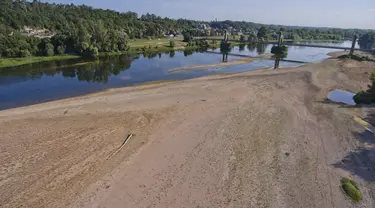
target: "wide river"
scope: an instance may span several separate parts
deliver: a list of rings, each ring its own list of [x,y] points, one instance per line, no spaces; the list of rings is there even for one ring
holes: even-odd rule
[[[263,68],[272,68],[275,62],[271,60],[257,60],[247,64],[219,67],[211,67],[191,70],[171,71],[173,69],[192,66],[216,64],[222,62],[222,55],[220,54],[193,52],[195,53],[179,52],[173,53],[158,53],[150,55],[125,55],[104,57],[97,61],[86,64],[82,64],[83,60],[75,60],[48,62],[0,69],[0,110],[34,104],[96,92],[109,88],[113,88],[129,86],[154,81],[189,79],[212,74],[238,72]],[[339,50],[331,49],[290,46],[287,59],[308,62],[316,62],[328,58],[327,53]],[[272,45],[259,45],[254,47],[249,46],[232,48],[231,53],[255,56],[270,52]],[[350,47],[351,41],[345,41],[340,43],[313,43],[321,45],[330,45]],[[290,67],[301,65],[301,64],[286,62],[281,62],[279,67]],[[228,56],[228,62],[242,57]],[[216,48],[213,52],[220,52]]]

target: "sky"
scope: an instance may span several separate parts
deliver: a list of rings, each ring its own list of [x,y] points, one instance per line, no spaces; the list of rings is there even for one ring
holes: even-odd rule
[[[375,0],[275,0],[178,0],[42,0],[43,2],[56,3],[72,3],[77,5],[84,4],[97,8],[110,9],[122,12],[132,11],[140,14],[151,13],[164,17],[176,18],[185,18],[189,19],[210,21],[216,18],[219,20],[234,20],[247,21],[266,24],[291,25],[298,26],[310,26],[329,27],[348,28],[375,29]]]

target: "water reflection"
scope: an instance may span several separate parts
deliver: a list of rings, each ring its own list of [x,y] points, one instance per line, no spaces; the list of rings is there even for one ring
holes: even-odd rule
[[[239,46],[239,50],[240,52],[245,51],[245,44],[240,44]]]
[[[260,54],[264,54],[266,50],[266,45],[264,44],[257,44],[256,47],[257,53]]]
[[[250,44],[235,47],[227,51],[220,51],[220,49],[213,49],[213,53],[206,53],[205,50],[195,50],[180,52],[152,53],[148,52],[138,55],[131,56],[127,55],[100,57],[99,60],[85,60],[81,59],[29,64],[18,67],[0,69],[0,110],[15,107],[81,95],[102,90],[109,88],[128,86],[146,82],[166,80],[183,80],[212,74],[223,73],[231,73],[263,68],[268,68],[291,67],[300,65],[301,64],[285,62],[280,58],[275,57],[275,61],[269,60],[255,60],[251,63],[238,65],[230,65],[223,67],[205,68],[194,70],[185,70],[173,73],[169,73],[171,69],[204,65],[210,66],[222,62],[230,62],[237,59],[242,59],[242,57],[231,56],[228,54],[238,54],[250,56],[256,56],[261,54],[270,52],[272,45],[264,45]],[[296,47],[290,47],[289,52],[288,59],[296,60],[309,61],[321,60],[327,57],[326,53],[336,50],[326,49],[308,48],[301,50]]]
[[[103,57],[97,60],[64,61],[50,62],[28,65],[23,66],[0,69],[0,77],[23,77],[27,79],[39,79],[45,76],[53,76],[60,75],[66,78],[75,78],[79,81],[95,82],[100,83],[107,83],[110,76],[113,75],[117,75],[121,72],[130,68],[132,60],[139,58],[135,56],[131,57],[127,55],[121,55],[119,56]]]

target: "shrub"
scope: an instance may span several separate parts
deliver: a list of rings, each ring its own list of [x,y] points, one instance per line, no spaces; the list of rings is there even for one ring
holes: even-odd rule
[[[170,40],[169,46],[172,48],[176,47],[175,46],[175,41],[174,40]]]
[[[354,101],[358,104],[368,104],[375,103],[375,73],[374,71],[371,75],[370,80],[373,82],[371,83],[373,84],[369,85],[369,89],[367,91],[363,91],[359,92],[353,97]]]
[[[96,58],[99,54],[98,48],[94,46],[91,46],[86,50],[84,55],[87,57]]]
[[[288,47],[284,45],[280,45],[282,46],[273,46],[271,49],[271,53],[276,55],[279,56],[283,56],[285,57],[287,55],[288,51]]]
[[[183,38],[183,42],[189,42],[193,40],[193,37],[189,34],[191,33],[184,33],[183,36],[184,40]]]
[[[44,55],[47,56],[54,56],[54,47],[51,43],[47,43],[45,46]]]
[[[56,52],[58,55],[62,55],[65,54],[65,47],[63,46],[58,46],[56,50]]]
[[[29,50],[25,49],[26,50],[20,50],[18,54],[19,57],[30,57],[31,56],[31,52],[30,54]]]
[[[362,198],[360,191],[356,182],[347,178],[342,178],[341,182],[343,190],[354,202],[359,202]]]

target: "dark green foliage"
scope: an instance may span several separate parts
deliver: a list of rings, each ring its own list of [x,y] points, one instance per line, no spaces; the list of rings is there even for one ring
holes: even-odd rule
[[[175,47],[175,41],[171,39],[169,45],[172,49],[173,48]]]
[[[99,51],[97,47],[92,45],[91,46],[87,48],[84,54],[84,56],[94,58],[98,57],[99,53]]]
[[[192,41],[193,39],[193,38],[190,33],[191,32],[185,32],[183,35],[183,42],[188,42],[188,43]]]
[[[369,32],[360,36],[358,42],[361,48],[368,49],[373,49],[371,48],[375,47],[375,33],[373,32]]]
[[[343,191],[355,202],[359,202],[362,198],[360,191],[356,182],[347,178],[342,178],[341,182]]]
[[[371,83],[373,84],[369,85],[369,89],[366,91],[362,91],[357,93],[354,97],[354,101],[358,104],[370,104],[375,103],[375,72],[372,72],[370,80],[373,82]]]
[[[44,52],[44,56],[54,56],[54,46],[50,43],[46,43],[45,45]]]
[[[58,55],[62,55],[65,54],[65,47],[63,46],[58,46],[56,50],[56,54]]]
[[[263,26],[258,30],[257,37],[259,39],[267,39],[268,29],[264,26]]]
[[[342,55],[337,58],[342,59],[352,59],[358,61],[375,61],[375,60],[370,58],[371,57],[365,56],[360,56],[355,54],[351,55],[347,54],[346,55]]]
[[[273,46],[271,49],[271,53],[279,57],[286,57],[288,53],[288,47],[284,45],[280,45],[282,46]]]
[[[175,51],[171,51],[169,55],[172,59],[175,55]]]
[[[195,46],[198,46],[200,48],[208,48],[209,47],[209,43],[205,40],[195,40],[194,43],[195,41]]]
[[[18,56],[19,57],[30,57],[31,55],[31,54],[28,49],[23,49],[25,50],[20,50]]]

